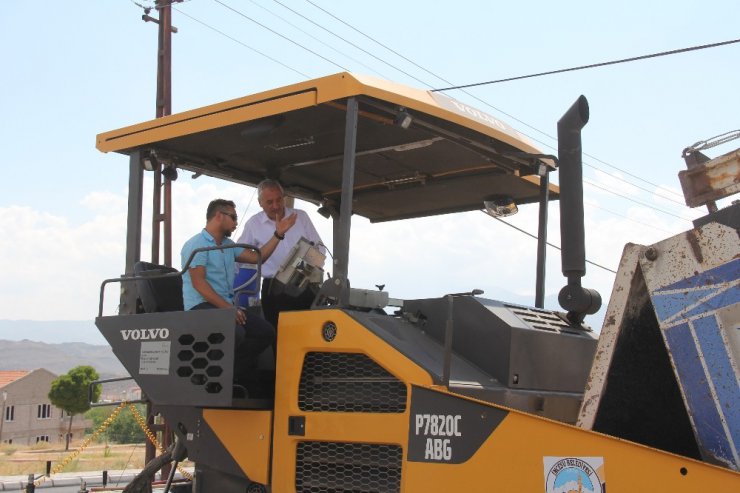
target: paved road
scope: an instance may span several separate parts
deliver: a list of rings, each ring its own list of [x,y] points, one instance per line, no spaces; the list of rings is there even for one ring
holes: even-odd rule
[[[99,487],[103,486],[103,475],[102,471],[92,471],[90,472],[66,473],[54,475],[41,483],[36,489],[41,491],[41,493],[76,493],[80,491],[83,480],[88,490],[94,487]],[[6,491],[18,492],[25,489],[28,482],[28,476],[0,476],[0,492]],[[112,487],[116,486],[123,487],[140,471],[136,470],[116,471],[108,471],[108,481],[107,486]],[[181,479],[181,474],[178,471],[174,479]]]
[[[36,488],[40,490],[53,489],[57,492],[59,488],[64,488],[65,491],[80,491],[80,485],[84,482],[89,486],[103,486],[103,475],[102,471],[92,471],[90,472],[66,473],[53,475],[42,482]],[[25,488],[28,482],[28,476],[6,476],[0,478],[0,491],[19,491]],[[134,470],[129,470],[125,471],[108,471],[108,484],[112,486],[117,483],[121,484],[125,484],[133,478],[138,471]]]

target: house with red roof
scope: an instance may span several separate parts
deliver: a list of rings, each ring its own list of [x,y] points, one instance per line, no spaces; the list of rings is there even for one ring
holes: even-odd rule
[[[47,370],[41,368],[33,370],[14,370],[0,371],[0,443],[30,445],[40,442],[64,443],[69,423],[69,416],[62,410],[52,405],[48,397],[52,381],[58,376]],[[73,420],[70,439],[82,438],[85,428],[90,422],[77,415]]]

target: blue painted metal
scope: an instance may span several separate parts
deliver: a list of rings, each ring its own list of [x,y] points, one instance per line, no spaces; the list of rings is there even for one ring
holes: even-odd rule
[[[740,443],[740,386],[737,381],[730,360],[729,348],[722,337],[716,317],[705,317],[692,322],[693,328],[700,346],[700,350],[705,360],[711,362],[707,369],[716,397],[718,405],[725,417],[732,442],[736,445]]]
[[[740,258],[656,290],[652,294],[653,302],[657,316],[661,326],[677,318],[683,319],[698,315],[702,315],[739,302],[740,296],[738,284],[740,277]]]
[[[728,341],[726,332],[740,330],[740,326],[722,327],[717,316],[718,311],[740,303],[740,259],[734,259],[724,264],[652,291],[651,296],[654,307],[694,429],[698,444],[706,460],[723,464],[740,471],[740,381],[738,377],[737,362],[733,363],[732,348]]]

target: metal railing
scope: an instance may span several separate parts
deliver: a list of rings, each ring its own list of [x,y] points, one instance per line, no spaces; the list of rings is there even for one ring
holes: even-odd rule
[[[215,250],[223,250],[237,247],[252,250],[257,254],[256,273],[248,282],[238,287],[243,288],[253,281],[256,276],[257,279],[261,278],[262,255],[259,249],[252,245],[241,243],[209,247],[204,247],[193,250],[186,262],[181,271],[171,272],[161,274],[153,275],[123,276],[124,277],[106,279],[101,283],[99,299],[99,306],[98,317],[102,317],[103,311],[105,288],[107,284],[114,283],[122,283],[143,280],[152,280],[173,277],[182,277],[187,271],[192,261],[196,254],[203,252]],[[238,295],[243,293],[252,294],[256,294],[258,288],[254,292],[247,289],[240,289],[236,290],[234,300],[238,300]]]

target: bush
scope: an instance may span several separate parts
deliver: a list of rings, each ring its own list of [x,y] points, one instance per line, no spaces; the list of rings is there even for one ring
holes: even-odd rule
[[[4,455],[9,456],[13,455],[17,450],[17,447],[9,444],[2,444],[4,445],[0,445],[0,450]]]
[[[44,441],[40,441],[30,446],[31,451],[32,450],[44,450],[52,448],[52,445],[48,442]]]
[[[146,436],[135,419],[130,409],[126,408],[119,413],[114,422],[110,424],[104,433],[100,435],[100,440],[108,440],[112,442],[124,444],[131,443],[141,443],[146,440]],[[93,425],[92,429],[87,431],[90,433],[98,429],[112,413],[114,408],[110,407],[97,407],[89,410],[85,416],[92,421]],[[144,406],[137,406],[137,408],[142,415],[146,413]]]

